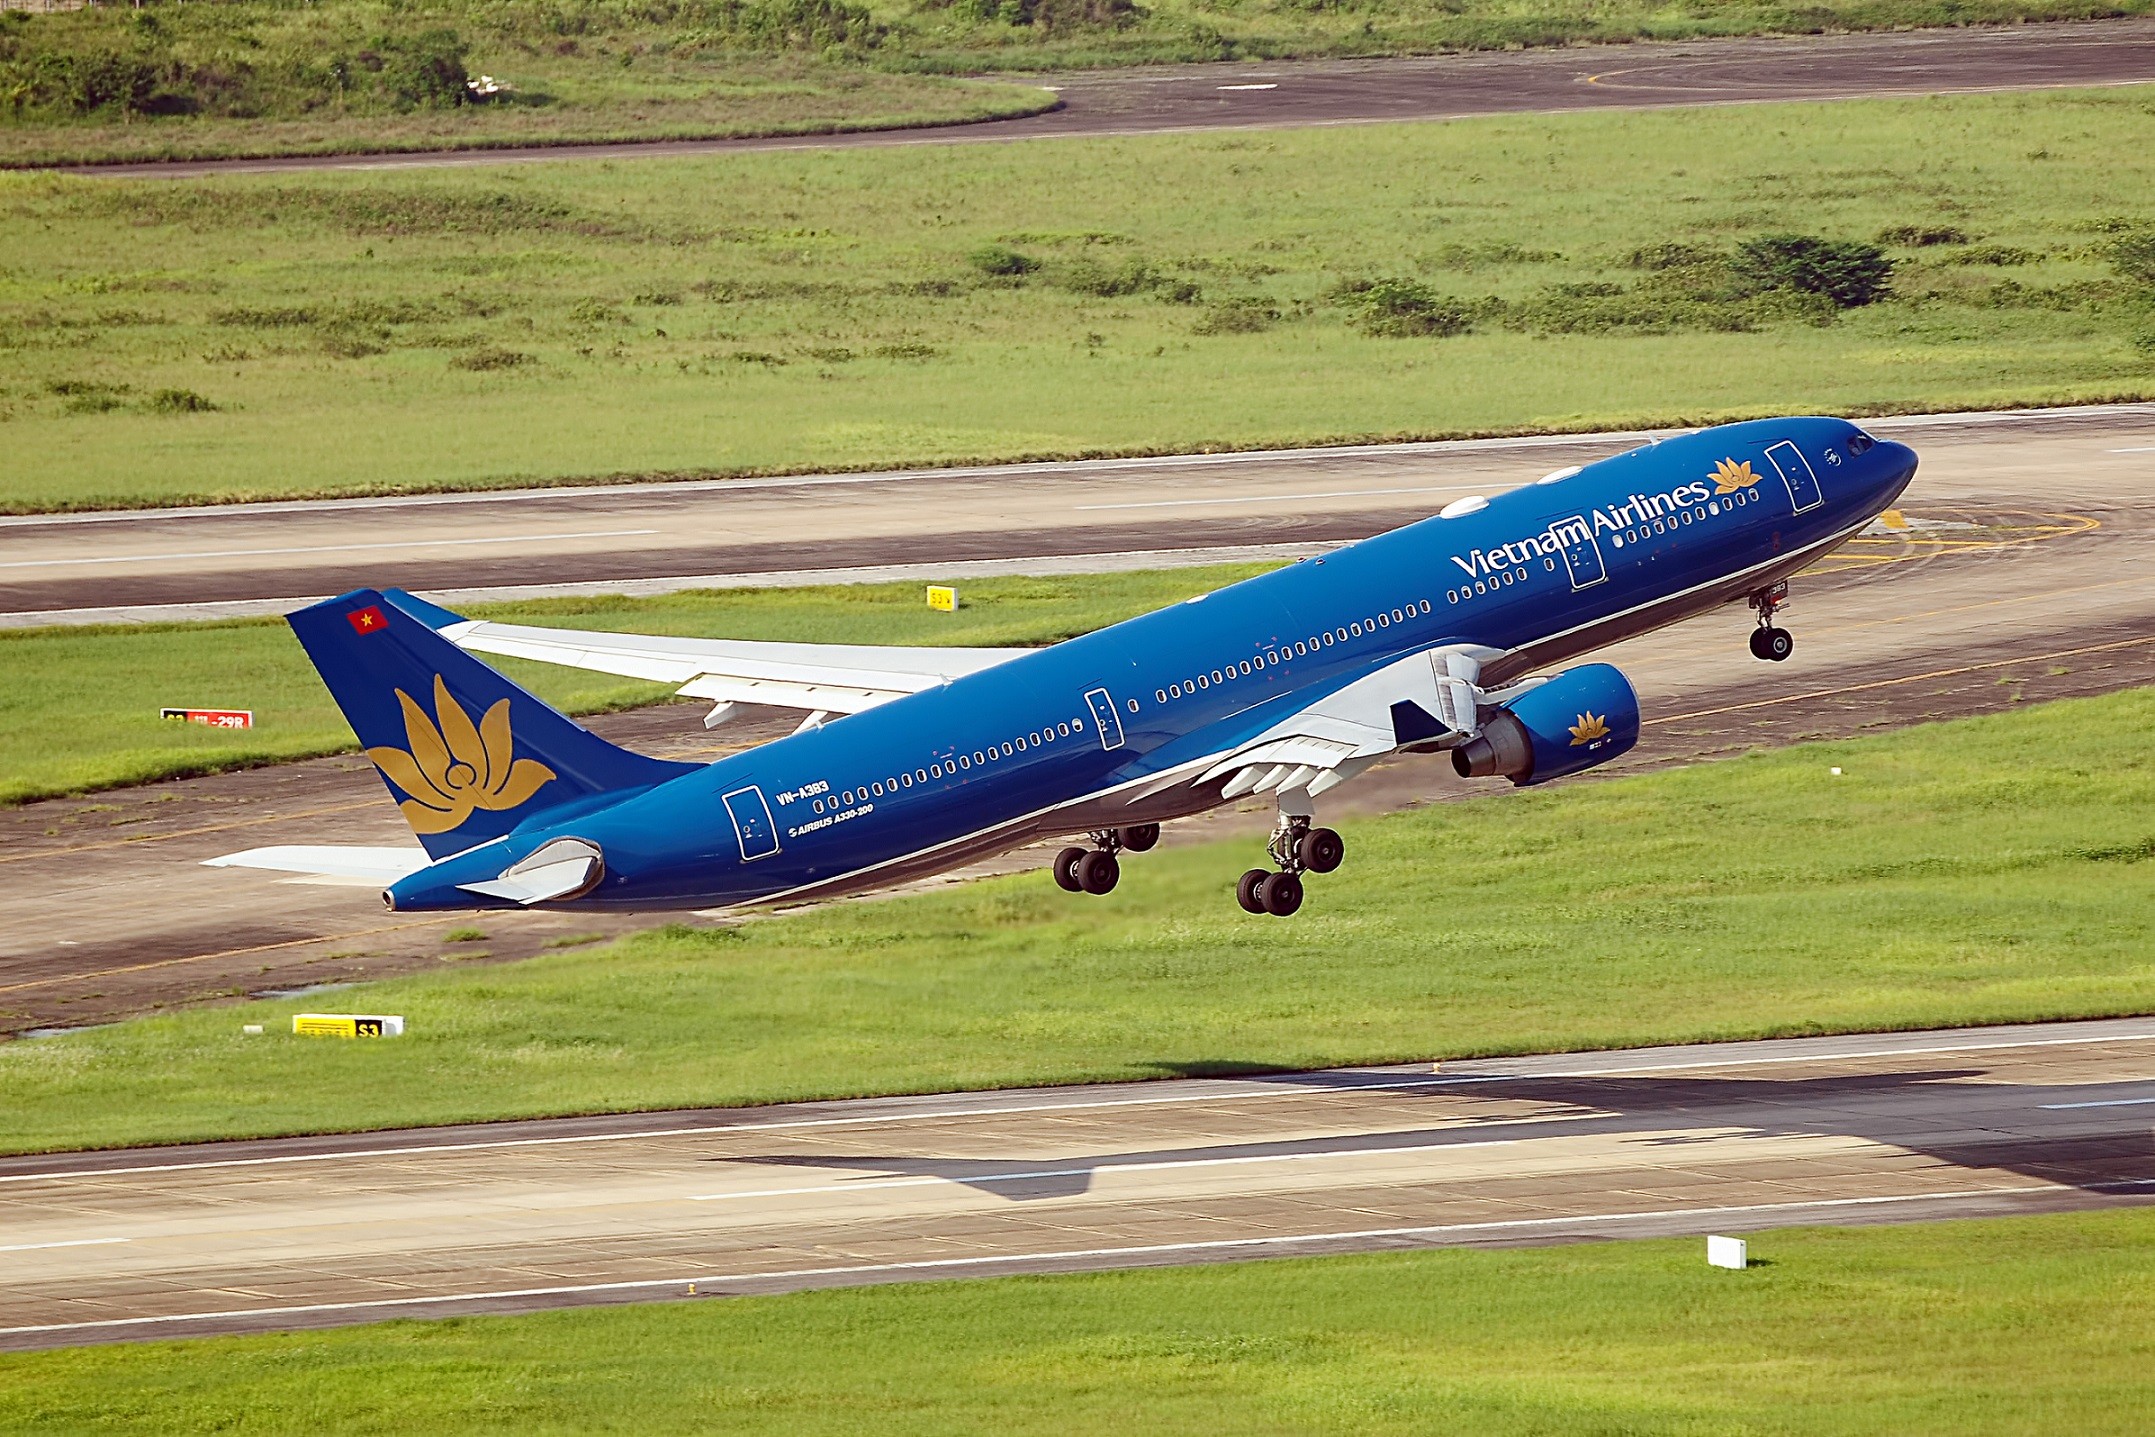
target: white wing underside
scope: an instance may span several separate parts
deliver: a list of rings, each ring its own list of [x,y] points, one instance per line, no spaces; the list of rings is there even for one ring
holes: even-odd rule
[[[441,635],[465,650],[565,665],[674,685],[679,694],[720,704],[751,703],[828,713],[853,713],[987,669],[1033,650],[1013,648],[926,648],[813,644],[685,638],[580,631],[466,620],[440,629]]]
[[[1329,694],[1226,753],[1187,763],[1130,792],[1133,804],[1180,786],[1201,787],[1224,779],[1222,799],[1269,793],[1280,795],[1283,807],[1296,812],[1296,800],[1311,799],[1354,777],[1408,741],[1454,742],[1476,731],[1478,707],[1492,699],[1474,684],[1482,656],[1496,651],[1445,648],[1408,656]],[[1435,731],[1403,741],[1393,706],[1411,704],[1437,723]],[[1493,697],[1507,697],[1525,684]]]

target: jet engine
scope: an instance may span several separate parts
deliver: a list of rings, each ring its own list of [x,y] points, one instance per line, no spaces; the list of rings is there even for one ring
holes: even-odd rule
[[[1638,699],[1627,678],[1612,665],[1591,664],[1564,671],[1506,701],[1482,723],[1480,734],[1451,750],[1455,769],[1462,777],[1504,776],[1521,786],[1544,782],[1590,768],[1625,753],[1636,744],[1640,728]]]

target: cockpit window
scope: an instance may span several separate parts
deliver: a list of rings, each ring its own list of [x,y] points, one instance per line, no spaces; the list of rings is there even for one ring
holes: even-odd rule
[[[1847,448],[1851,456],[1860,456],[1875,446],[1877,441],[1870,435],[1859,430],[1848,439]]]

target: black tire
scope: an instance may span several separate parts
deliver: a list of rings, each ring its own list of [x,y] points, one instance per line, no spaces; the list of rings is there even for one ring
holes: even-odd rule
[[[1103,850],[1092,850],[1085,852],[1077,868],[1077,878],[1084,892],[1095,895],[1104,895],[1115,887],[1119,879],[1119,864],[1114,854]]]
[[[1292,873],[1281,872],[1269,875],[1260,887],[1258,896],[1268,914],[1283,917],[1288,916],[1299,910],[1303,897],[1303,889],[1300,879]]]
[[[1749,648],[1753,657],[1763,661],[1770,658],[1767,648],[1767,636],[1770,631],[1762,627],[1752,629],[1749,639]]]
[[[1253,869],[1244,873],[1238,882],[1236,896],[1241,908],[1252,914],[1264,914],[1267,910],[1259,894],[1260,887],[1272,874],[1266,869]]]
[[[1769,661],[1780,662],[1789,658],[1793,652],[1794,642],[1792,635],[1787,631],[1776,628],[1764,631],[1766,635],[1765,656]]]
[[[1123,828],[1118,831],[1122,848],[1132,852],[1145,852],[1155,847],[1159,840],[1161,830],[1159,824],[1146,824]]]
[[[1344,857],[1344,844],[1340,834],[1327,828],[1314,828],[1303,834],[1297,844],[1297,858],[1307,870],[1318,873],[1330,873],[1339,867]]]
[[[1073,846],[1060,850],[1052,863],[1052,872],[1056,884],[1063,889],[1073,893],[1083,891],[1078,874],[1078,869],[1089,850]]]

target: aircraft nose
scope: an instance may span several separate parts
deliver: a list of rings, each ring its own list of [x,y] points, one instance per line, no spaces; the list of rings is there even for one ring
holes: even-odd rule
[[[1889,497],[1898,495],[1913,480],[1920,459],[1914,449],[1896,442],[1884,441],[1877,445],[1874,454],[1883,487],[1887,490]]]

